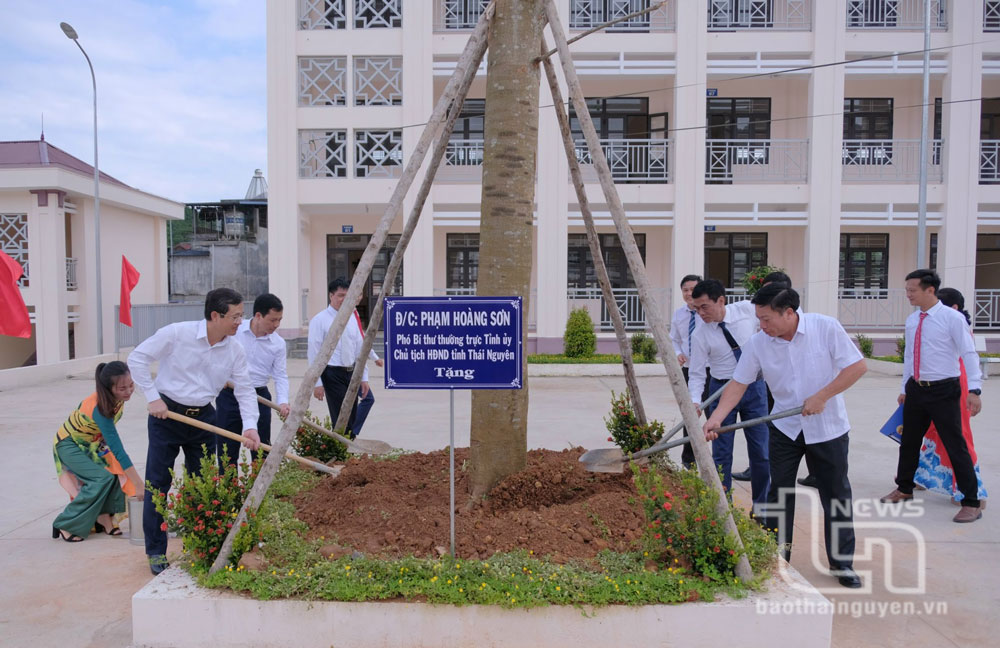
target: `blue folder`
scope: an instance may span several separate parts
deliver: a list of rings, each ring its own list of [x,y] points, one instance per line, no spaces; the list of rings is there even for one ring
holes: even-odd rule
[[[880,432],[884,435],[900,444],[901,438],[903,422],[903,408],[900,404],[881,429]]]

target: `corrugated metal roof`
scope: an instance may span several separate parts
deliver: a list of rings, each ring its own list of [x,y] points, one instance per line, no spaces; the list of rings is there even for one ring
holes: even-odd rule
[[[55,166],[93,177],[94,167],[43,140],[32,140],[30,141],[0,141],[0,168],[26,168]],[[109,182],[125,187],[132,188],[113,177],[101,171],[100,176],[101,182]]]

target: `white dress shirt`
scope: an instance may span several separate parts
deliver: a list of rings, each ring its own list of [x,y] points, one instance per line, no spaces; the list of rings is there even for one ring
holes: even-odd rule
[[[345,328],[328,362],[328,366],[343,367],[353,367],[363,345],[363,336],[353,314]],[[316,357],[329,329],[338,313],[331,305],[317,314],[310,320],[308,336],[307,357],[310,366]],[[366,365],[362,379],[363,381],[368,382],[368,370]],[[316,386],[322,386],[321,380],[317,380]]]
[[[250,326],[251,320],[244,320],[234,337],[243,348],[246,356],[251,385],[255,387],[266,387],[270,378],[274,378],[276,402],[280,404],[287,404],[289,400],[289,382],[287,372],[287,356],[286,341],[275,332],[262,336],[255,335]]]
[[[797,329],[791,341],[768,335],[762,331],[755,334],[742,348],[742,355],[733,377],[735,381],[745,384],[752,383],[761,372],[774,398],[774,413],[801,406],[805,400],[830,383],[844,369],[861,360],[863,356],[837,320],[828,316],[800,311]],[[850,426],[842,394],[837,394],[827,402],[823,412],[809,416],[798,415],[776,420],[772,423],[784,434],[794,440],[802,431],[806,444],[815,444],[835,439],[849,431]]]
[[[706,367],[710,367],[713,378],[722,381],[730,380],[737,365],[735,355],[718,322],[703,322],[703,326],[696,328],[692,341],[692,351],[689,374],[689,391],[695,403],[699,403],[699,398],[705,387]],[[741,348],[757,331],[759,327],[755,307],[749,300],[745,300],[726,305],[723,319],[729,332]]]
[[[676,310],[672,316],[670,332],[670,337],[676,355],[685,355],[688,359],[687,365],[690,365],[690,360],[692,353],[692,343],[689,334],[690,316],[694,314],[695,332],[704,323],[700,316],[698,316],[696,311],[691,309],[686,304]]]
[[[141,343],[129,354],[128,363],[134,383],[150,403],[164,395],[178,403],[194,407],[205,407],[216,397],[229,380],[235,385],[235,395],[240,408],[244,431],[257,428],[258,412],[256,394],[252,388],[245,353],[242,346],[227,336],[213,346],[208,341],[206,320],[171,323]],[[156,360],[160,363],[155,381],[152,377],[150,367]]]
[[[960,312],[946,306],[939,301],[926,312],[921,332],[919,377],[921,381],[932,381],[960,377],[959,356],[964,360],[969,389],[981,389],[981,373],[980,360],[965,318]],[[914,375],[915,334],[919,324],[921,310],[916,310],[908,316],[905,326],[904,366],[901,393],[905,393],[906,382]]]

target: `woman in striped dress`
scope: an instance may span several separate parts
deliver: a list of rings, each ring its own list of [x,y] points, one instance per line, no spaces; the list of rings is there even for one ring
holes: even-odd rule
[[[79,492],[53,522],[53,538],[61,538],[68,542],[80,542],[95,528],[110,535],[121,535],[121,531],[113,523],[113,515],[125,511],[124,495],[117,476],[108,469],[118,464],[139,497],[143,496],[143,483],[124,448],[115,425],[122,415],[124,404],[131,396],[135,388],[128,367],[123,361],[98,364],[95,374],[96,391],[81,402],[56,434],[53,450],[57,473],[62,477],[67,471],[72,473],[81,485]]]

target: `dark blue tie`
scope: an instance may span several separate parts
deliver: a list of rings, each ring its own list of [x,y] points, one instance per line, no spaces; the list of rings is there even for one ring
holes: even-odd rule
[[[723,333],[727,342],[730,346],[736,360],[739,361],[741,356],[741,349],[732,335],[728,330],[724,321],[723,321],[718,324]]]
[[[696,322],[695,317],[696,313],[692,310],[690,314],[688,326],[688,355],[690,358],[692,351],[692,337],[696,327]]]

